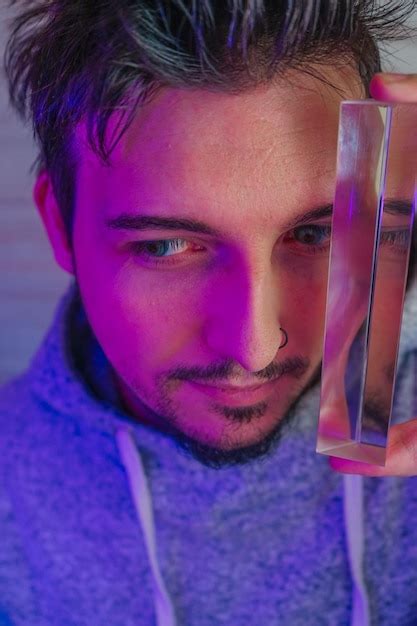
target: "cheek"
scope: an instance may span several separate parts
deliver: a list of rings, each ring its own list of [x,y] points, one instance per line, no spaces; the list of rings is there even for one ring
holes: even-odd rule
[[[170,365],[187,344],[188,338],[196,332],[196,322],[198,318],[192,297],[198,302],[198,290],[190,287],[189,282],[170,276],[169,271],[165,274],[140,268],[132,257],[112,252],[103,244],[92,245],[88,243],[94,238],[88,232],[88,225],[84,223],[84,228],[79,228],[74,239],[77,262],[77,276],[88,319],[101,346],[112,365],[120,372],[147,371],[163,368],[165,363]]]
[[[164,363],[170,364],[181,356],[196,330],[194,309],[189,299],[185,296],[181,298],[181,294],[172,289],[167,288],[163,294],[140,297],[135,296],[125,298],[120,313],[125,334],[129,336],[129,342],[135,343],[130,347],[144,353],[143,358],[150,364],[152,363],[159,367],[163,367]]]
[[[324,278],[305,282],[298,284],[293,284],[292,289],[287,288],[288,297],[285,299],[286,304],[282,312],[282,322],[285,327],[285,321],[295,335],[294,339],[297,344],[297,349],[301,351],[322,349],[324,333],[326,307],[327,285],[327,274],[325,273]]]
[[[196,320],[198,320],[190,294],[195,291],[181,286],[161,276],[157,279],[156,274],[151,278],[144,271],[125,269],[113,278],[102,292],[91,303],[96,335],[113,366],[121,373],[138,372],[151,375],[156,371],[171,367],[172,363],[181,358],[196,332]]]

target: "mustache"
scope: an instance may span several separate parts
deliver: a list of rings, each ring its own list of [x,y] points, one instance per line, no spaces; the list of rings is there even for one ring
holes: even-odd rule
[[[197,366],[189,368],[179,367],[173,370],[168,378],[186,381],[205,383],[223,383],[228,380],[238,378],[231,363],[213,365],[209,370]],[[252,373],[255,378],[253,384],[258,383],[269,382],[280,378],[285,375],[290,375],[296,378],[301,378],[309,368],[310,363],[309,359],[298,356],[294,356],[285,359],[278,363],[272,363],[261,372]]]

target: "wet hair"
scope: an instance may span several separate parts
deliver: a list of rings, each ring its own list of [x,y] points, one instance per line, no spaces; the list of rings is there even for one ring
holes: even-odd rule
[[[31,169],[48,171],[69,239],[72,243],[77,158],[73,143],[75,126],[82,120],[86,120],[89,146],[106,165],[112,149],[127,130],[140,106],[149,101],[159,88],[166,86],[187,89],[202,89],[238,93],[282,77],[287,69],[297,69],[330,84],[318,68],[326,63],[341,68],[350,67],[356,70],[368,96],[370,79],[381,69],[380,45],[413,36],[416,32],[406,23],[416,7],[416,0],[228,0],[9,0],[9,7],[16,12],[10,17],[9,34],[4,55],[4,67],[11,105],[25,122],[31,122],[35,141],[40,150]],[[109,147],[105,141],[109,117],[116,111],[120,112],[116,138]]]

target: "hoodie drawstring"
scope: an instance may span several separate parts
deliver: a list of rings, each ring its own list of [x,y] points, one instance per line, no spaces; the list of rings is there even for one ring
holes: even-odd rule
[[[119,427],[116,432],[116,438],[121,458],[127,473],[131,494],[138,518],[142,528],[152,574],[154,591],[154,600],[157,619],[157,626],[176,626],[174,609],[163,580],[158,563],[155,536],[155,528],[154,524],[151,498],[143,465],[132,433],[128,427]],[[363,505],[363,477],[359,475],[344,474],[344,521],[346,533],[349,560],[353,586],[352,599],[352,614],[350,626],[370,626],[369,601],[363,575],[364,528]]]
[[[352,613],[350,626],[370,626],[369,600],[363,577],[364,528],[363,497],[363,475],[343,474],[344,486],[344,521],[346,533],[349,559],[353,585],[352,598]]]
[[[176,621],[173,606],[162,578],[158,562],[155,537],[155,531],[151,498],[143,465],[133,436],[129,429],[121,427],[116,430],[116,438],[121,458],[127,473],[131,494],[138,518],[142,528],[152,574],[154,593],[154,601],[158,626],[176,626]]]

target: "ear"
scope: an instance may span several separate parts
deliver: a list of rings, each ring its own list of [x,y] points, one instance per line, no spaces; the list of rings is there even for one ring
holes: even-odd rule
[[[54,194],[50,177],[46,170],[42,170],[38,176],[33,189],[33,199],[38,209],[45,229],[54,254],[55,259],[60,267],[75,276],[72,251],[68,241],[64,223]]]

